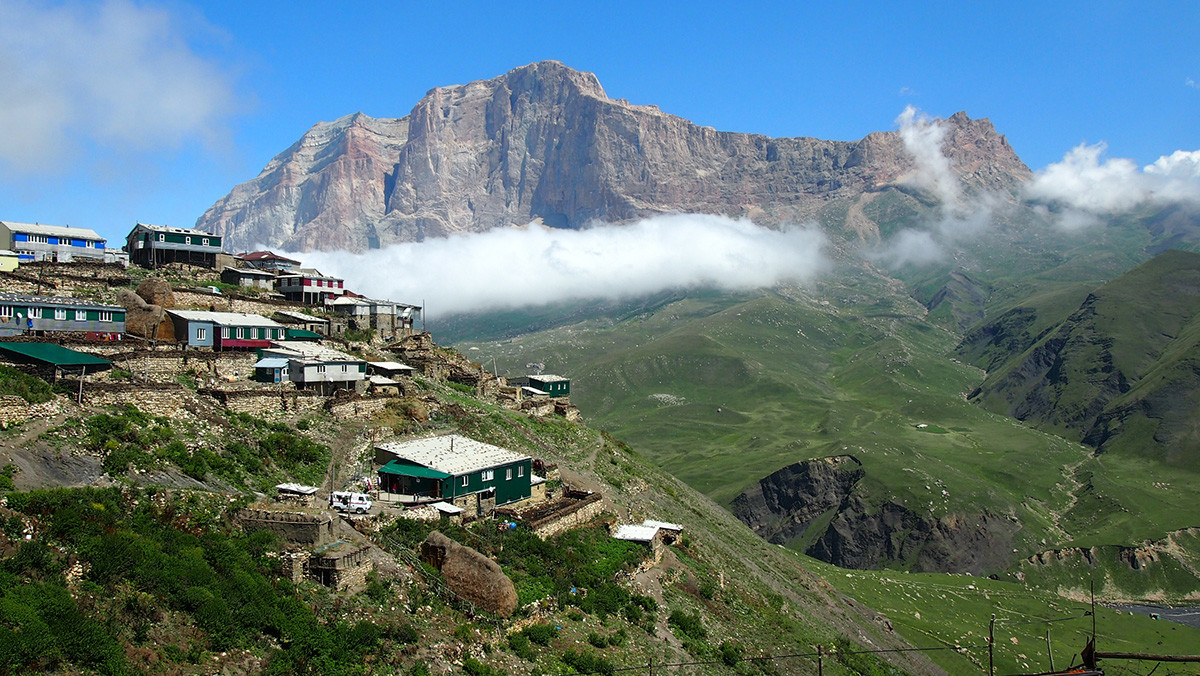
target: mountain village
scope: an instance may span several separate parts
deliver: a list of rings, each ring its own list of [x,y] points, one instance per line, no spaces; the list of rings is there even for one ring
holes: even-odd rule
[[[271,530],[291,544],[280,568],[292,580],[313,579],[335,589],[362,590],[378,558],[362,535],[336,526],[338,511],[351,523],[403,517],[456,523],[495,518],[502,527],[528,527],[543,538],[593,519],[606,507],[600,493],[571,486],[553,463],[456,434],[397,434],[367,421],[400,401],[419,423],[437,415],[438,399],[422,395],[423,379],[449,382],[481,398],[526,415],[579,420],[579,410],[570,403],[570,379],[541,372],[504,378],[435,343],[419,326],[421,306],[365,297],[345,287],[344,281],[267,250],[233,255],[223,250],[220,237],[201,231],[137,223],[119,251],[89,229],[2,221],[0,231],[8,250],[0,251],[0,358],[2,364],[59,385],[64,394],[34,407],[17,395],[0,395],[0,424],[9,425],[64,414],[132,407],[155,416],[178,418],[213,407],[264,418],[287,418],[322,410],[337,419],[364,421],[365,441],[333,461],[320,487],[285,481],[238,513],[237,522],[244,530]],[[492,613],[509,616],[517,605],[512,586],[496,564],[471,549],[431,543],[423,557],[444,571],[447,583],[458,596]],[[655,562],[683,529],[680,525],[650,520],[614,529],[613,537],[646,544]],[[468,571],[454,576],[444,563],[465,556]]]

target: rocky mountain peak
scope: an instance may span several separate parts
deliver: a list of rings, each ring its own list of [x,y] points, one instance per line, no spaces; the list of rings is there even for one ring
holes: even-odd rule
[[[649,107],[608,98],[596,75],[576,70],[554,60],[524,65],[492,79],[431,89],[404,118],[374,118],[360,112],[315,125],[288,149],[274,158],[257,178],[240,185],[210,208],[196,223],[199,228],[223,235],[235,248],[270,247],[297,250],[368,249],[398,242],[540,222],[553,227],[580,227],[592,221],[618,222],[661,213],[690,212],[745,216],[766,224],[817,218],[832,203],[855,203],[896,183],[913,169],[913,159],[896,132],[876,132],[855,143],[716,131]],[[959,180],[969,190],[1011,190],[1030,173],[989,121],[958,113],[944,121],[944,149]],[[870,231],[871,223],[856,222],[852,229]]]

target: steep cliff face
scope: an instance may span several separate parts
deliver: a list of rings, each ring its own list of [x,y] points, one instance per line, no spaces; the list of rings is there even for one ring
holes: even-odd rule
[[[800,544],[810,556],[847,568],[870,569],[898,566],[918,572],[966,572],[982,574],[1006,569],[1020,525],[1011,518],[987,513],[952,515],[938,518],[911,510],[895,501],[874,506],[857,494],[854,487],[865,474],[860,462],[849,455],[798,462],[767,476],[735,498],[730,507],[734,514],[762,537],[776,544]]]
[[[898,185],[915,167],[897,132],[874,133],[857,142],[786,138],[716,131],[648,107],[608,98],[596,77],[548,60],[522,67],[494,79],[433,89],[402,119],[374,119],[358,114],[314,126],[299,142],[272,160],[256,179],[240,185],[197,220],[198,228],[224,235],[236,249],[260,244],[293,249],[364,249],[458,232],[474,232],[538,221],[554,227],[579,227],[593,220],[616,222],[661,213],[682,211],[747,216],[764,223],[813,218],[834,199],[854,202],[866,194]],[[944,148],[959,179],[967,189],[1009,191],[1030,172],[988,120],[971,120],[961,112],[944,121]]]

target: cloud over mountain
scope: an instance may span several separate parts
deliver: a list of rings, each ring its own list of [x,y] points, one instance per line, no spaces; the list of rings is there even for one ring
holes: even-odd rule
[[[665,289],[707,287],[737,291],[770,286],[786,281],[804,281],[828,266],[822,248],[827,240],[817,228],[792,226],[776,230],[759,227],[747,220],[721,216],[681,214],[644,219],[627,225],[599,225],[579,230],[551,229],[535,225],[405,243],[359,254],[344,252],[307,252],[303,259],[325,272],[344,277],[351,288],[372,296],[410,302],[425,300],[432,313],[443,314],[543,304],[569,300],[622,298],[654,293]]]
[[[1091,223],[1097,215],[1127,211],[1143,203],[1200,202],[1200,151],[1180,151],[1161,157],[1152,164],[1141,168],[1132,160],[1124,158],[1102,158],[1106,148],[1104,142],[1092,145],[1082,144],[1067,152],[1061,162],[1052,164],[1038,173],[1025,188],[1026,197],[1059,207],[1061,224],[1069,227]]]

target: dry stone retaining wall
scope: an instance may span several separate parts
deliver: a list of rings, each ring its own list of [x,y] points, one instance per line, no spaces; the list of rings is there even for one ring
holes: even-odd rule
[[[47,402],[36,404],[32,404],[19,396],[11,395],[0,395],[0,428],[16,423],[22,423],[32,419],[39,418],[48,419],[57,416],[71,405],[63,398],[57,397]]]

